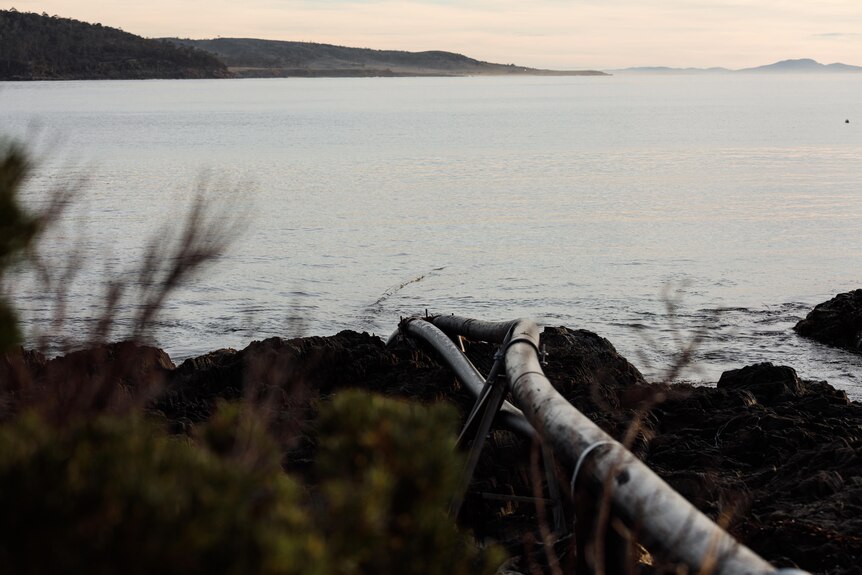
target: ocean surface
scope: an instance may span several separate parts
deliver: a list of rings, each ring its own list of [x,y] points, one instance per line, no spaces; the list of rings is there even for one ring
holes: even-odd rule
[[[327,335],[347,328],[388,336],[403,315],[451,313],[492,320],[531,316],[543,324],[589,329],[607,338],[651,380],[663,379],[684,349],[696,341],[694,360],[678,377],[686,381],[715,382],[724,370],[764,361],[793,366],[805,378],[824,379],[862,400],[862,357],[798,338],[790,328],[817,303],[862,283],[862,75],[310,79],[0,83],[0,135],[27,142],[37,161],[24,195],[31,206],[43,205],[50,189],[75,187],[77,200],[45,242],[45,267],[59,278],[51,288],[34,274],[20,274],[13,286],[29,342],[85,341],[103,311],[108,280],[132,283],[149,239],[181,226],[192,197],[202,189],[218,225],[238,214],[248,222],[227,253],[171,296],[149,337],[176,361],[223,347],[241,347],[268,336]],[[112,337],[123,337],[141,300],[133,288],[118,306]]]

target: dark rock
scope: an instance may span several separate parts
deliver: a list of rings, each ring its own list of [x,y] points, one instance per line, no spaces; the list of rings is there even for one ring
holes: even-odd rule
[[[547,358],[549,370],[559,370],[564,371],[570,383],[580,386],[588,386],[597,382],[618,388],[647,384],[644,377],[628,360],[619,354],[609,340],[587,330],[572,330],[565,327],[547,327],[542,333],[541,342],[545,347],[548,354]],[[564,395],[566,390],[558,388]]]
[[[717,383],[717,389],[741,390],[750,392],[759,402],[768,403],[779,397],[787,395],[798,396],[803,392],[803,387],[794,369],[786,366],[776,366],[770,363],[763,363],[724,372]]]
[[[131,386],[149,386],[161,383],[167,374],[174,370],[175,366],[166,352],[157,348],[127,341],[103,345],[71,353],[48,361],[45,372],[48,378],[59,378],[72,373],[83,378],[110,379],[113,383]]]
[[[7,384],[20,383],[24,381],[38,376],[44,369],[48,362],[47,358],[40,352],[33,350],[28,350],[21,347],[18,347],[0,355],[0,380]]]
[[[165,391],[154,404],[153,409],[164,413],[168,420],[172,422],[183,420],[183,423],[170,426],[177,432],[191,428],[191,422],[202,422],[211,415],[217,399],[236,400],[243,396],[243,370],[241,356],[235,349],[222,349],[197,357],[187,359],[169,375]]]
[[[18,347],[0,355],[0,420],[17,409],[17,406],[32,388],[36,379],[41,375],[47,364],[47,358],[40,352]]]
[[[69,416],[81,416],[89,413],[107,411],[123,411],[135,407],[142,407],[160,391],[167,377],[175,367],[169,356],[160,349],[131,342],[120,342],[78,351],[46,361],[43,355],[32,352],[24,352],[17,367],[27,366],[28,373],[26,379],[21,378],[22,372],[18,371],[19,381],[26,381],[26,386],[14,393],[15,409],[37,407],[49,416],[61,420]],[[9,381],[3,381],[3,390],[9,392]]]
[[[237,351],[230,348],[223,348],[197,357],[186,359],[176,370],[174,374],[175,377],[207,370],[223,368],[227,365],[235,358]]]
[[[453,392],[453,379],[448,371],[419,350],[403,347],[388,349],[382,340],[369,334],[345,331],[328,337],[310,337],[287,340],[278,337],[254,342],[241,351],[221,350],[187,360],[169,376],[166,392],[157,402],[157,408],[171,417],[185,417],[196,423],[208,418],[218,398],[233,400],[243,397],[282,397],[277,404],[285,409],[295,405],[300,397],[329,395],[339,388],[358,387],[386,394],[431,401]]]
[[[714,473],[695,472],[684,470],[668,473],[663,479],[673,488],[690,502],[697,506],[707,506],[718,498],[721,491],[720,487],[717,482]]]
[[[543,369],[554,386],[565,398],[609,432],[626,427],[631,417],[625,406],[648,400],[654,393],[640,372],[620,354],[608,340],[588,330],[573,330],[563,327],[550,327],[544,329],[540,340],[547,353],[546,364]]]
[[[792,368],[763,364],[726,372],[716,387],[651,384],[604,339],[587,331],[550,328],[541,337],[548,354],[545,372],[553,384],[579,409],[616,438],[636,437],[635,453],[707,515],[726,521],[731,533],[775,565],[800,567],[813,573],[856,574],[862,545],[862,406],[825,382],[800,380]],[[375,336],[345,331],[333,336],[292,339],[273,338],[253,343],[241,351],[221,350],[185,361],[175,369],[163,351],[120,343],[46,362],[35,355],[15,358],[17,369],[64,381],[57,397],[74,398],[75,369],[105,382],[104,391],[132,390],[157,376],[163,377],[162,394],[149,405],[176,433],[189,433],[212,413],[218,399],[263,398],[272,409],[279,430],[290,430],[285,440],[286,467],[313,482],[313,475],[307,472],[314,457],[313,421],[316,405],[338,389],[356,387],[427,402],[441,400],[452,402],[466,413],[474,401],[428,348],[412,340],[399,340],[389,347]],[[534,496],[530,458],[533,444],[505,431],[493,431],[487,439],[460,518],[483,537],[500,541],[516,553],[539,527],[535,506],[524,499]],[[467,354],[485,373],[498,346],[470,342]],[[568,485],[571,470],[560,470],[560,485]],[[500,496],[515,496],[516,500],[500,501]],[[102,403],[117,397],[108,393]]]
[[[717,388],[682,386],[655,410],[656,424],[645,462],[679,489],[701,510],[714,517],[728,517],[730,532],[775,565],[797,566],[813,573],[853,573],[862,548],[862,472],[862,407],[824,382],[800,381],[792,369],[763,364],[725,373]],[[750,393],[758,399],[753,403],[740,402],[740,395]],[[707,485],[697,483],[700,473],[711,479]]]
[[[794,330],[800,335],[831,346],[843,348],[858,353],[862,353],[862,288],[853,291],[837,295],[832,299],[816,306],[806,317],[795,325]]]
[[[842,490],[844,486],[844,481],[842,475],[838,472],[833,470],[827,471],[821,470],[797,484],[791,489],[791,493],[795,495],[803,495],[817,497],[825,497]]]

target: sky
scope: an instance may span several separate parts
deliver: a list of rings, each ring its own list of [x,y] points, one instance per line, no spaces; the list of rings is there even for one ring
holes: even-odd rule
[[[812,58],[823,63],[841,62],[862,65],[862,0],[412,0],[15,0],[11,3],[0,0],[0,7],[67,17],[115,27],[147,37],[177,36],[187,38],[244,37],[315,42],[380,49],[454,51],[485,61],[555,69],[607,69],[636,66],[711,67],[744,68],[791,58]]]

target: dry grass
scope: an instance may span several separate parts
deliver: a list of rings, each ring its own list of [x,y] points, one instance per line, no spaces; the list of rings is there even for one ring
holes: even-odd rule
[[[572,522],[576,529],[575,543],[568,551],[574,556],[565,560],[557,555],[554,544],[555,540],[543,499],[544,479],[539,469],[540,450],[533,446],[529,464],[534,496],[538,499],[536,506],[536,516],[547,564],[544,569],[530,559],[529,572],[562,575],[564,565],[568,565],[568,572],[596,575],[634,575],[648,569],[650,573],[689,573],[687,566],[678,564],[659,555],[653,556],[639,543],[639,526],[625,524],[613,514],[611,495],[617,468],[613,466],[604,481],[597,499],[583,487],[576,493],[570,493],[570,506],[575,512]],[[651,413],[669,399],[669,393],[676,395],[683,392],[671,391],[672,384],[688,371],[692,369],[697,350],[707,334],[707,328],[686,332],[679,319],[678,311],[682,305],[683,289],[672,291],[669,286],[663,293],[668,322],[677,350],[669,353],[645,333],[641,333],[647,345],[652,347],[660,355],[672,357],[672,361],[664,370],[663,382],[639,393],[637,406],[628,413],[629,423],[618,440],[631,451],[638,442],[648,443],[654,432],[648,423]],[[590,395],[594,402],[608,410],[612,409],[599,382],[593,381]],[[729,523],[737,507],[730,501],[718,523],[724,527]],[[710,575],[721,557],[707,558],[703,569],[696,575]],[[565,483],[564,478],[558,469],[558,479]]]
[[[84,247],[85,230],[79,229],[73,241],[40,241],[51,229],[75,227],[63,219],[83,202],[87,179],[71,176],[39,193],[28,210],[17,207],[19,190],[24,190],[33,167],[22,150],[12,147],[0,175],[5,175],[4,194],[12,207],[20,210],[15,217],[28,226],[14,253],[0,259],[0,301],[14,302],[20,294],[39,294],[49,312],[47,322],[28,335],[29,351],[14,347],[4,355],[0,369],[0,417],[8,417],[27,408],[43,411],[56,421],[106,411],[119,413],[143,407],[158,393],[166,372],[173,367],[166,354],[140,346],[152,333],[152,328],[170,296],[196,273],[219,258],[249,224],[248,196],[237,189],[221,192],[226,186],[214,186],[202,181],[178,224],[164,224],[143,247],[140,259],[125,270],[113,270],[106,264],[102,300],[88,333],[69,335],[73,327],[69,323],[72,288],[85,265],[98,265]],[[49,362],[43,354],[64,356],[61,361]],[[121,344],[108,344],[110,340],[126,342]]]

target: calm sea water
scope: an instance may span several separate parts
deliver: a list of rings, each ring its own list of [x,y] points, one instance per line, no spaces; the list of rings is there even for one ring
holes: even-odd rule
[[[121,274],[139,263],[142,244],[166,222],[180,223],[188,199],[205,178],[213,204],[232,201],[250,212],[252,224],[227,255],[171,298],[152,338],[176,359],[273,335],[328,334],[347,328],[388,335],[402,316],[432,311],[499,320],[531,315],[544,324],[590,329],[606,337],[649,377],[658,380],[695,333],[704,333],[694,364],[682,378],[715,382],[722,371],[765,360],[794,366],[802,376],[827,380],[862,400],[862,358],[797,338],[790,327],[815,304],[862,284],[862,76],[722,76],[684,77],[373,79],[0,83],[0,132],[29,141],[40,161],[27,187],[28,201],[39,202],[46,189],[86,176],[83,197],[51,239],[53,265],[59,266],[74,243],[83,255],[77,278],[66,285],[70,296],[62,327],[46,323],[58,300],[24,280],[17,296],[28,333],[83,338],[101,309],[107,268]],[[121,306],[116,336],[121,336],[135,301]]]

